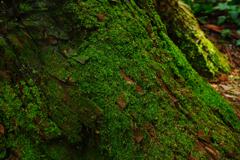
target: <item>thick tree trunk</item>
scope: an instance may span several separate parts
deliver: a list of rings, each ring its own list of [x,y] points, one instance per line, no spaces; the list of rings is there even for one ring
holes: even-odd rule
[[[45,0],[40,3],[34,0],[24,1],[19,0],[11,3],[7,1],[1,1],[0,42],[0,134],[0,159],[17,158],[24,159],[133,159],[204,159],[208,157],[218,159],[226,157],[234,159],[240,159],[239,131],[240,127],[239,120],[232,108],[207,82],[202,79],[189,63],[181,51],[168,36],[166,27],[162,22],[155,6],[158,1],[110,0],[79,0],[71,1]]]

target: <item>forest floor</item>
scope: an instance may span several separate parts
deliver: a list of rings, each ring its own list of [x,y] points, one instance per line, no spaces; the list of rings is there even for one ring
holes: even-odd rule
[[[221,96],[232,104],[235,108],[234,110],[239,120],[240,118],[240,45],[237,46],[236,40],[240,39],[240,34],[236,33],[238,32],[236,31],[240,29],[237,24],[229,23],[225,23],[219,26],[217,24],[217,17],[216,15],[207,19],[206,18],[207,24],[203,25],[200,24],[201,29],[205,32],[206,35],[217,48],[228,57],[229,60],[231,65],[231,72],[228,74],[224,74],[218,77],[218,79],[209,82],[212,87],[221,94]],[[224,37],[221,34],[222,30],[226,30],[228,29],[234,34]]]

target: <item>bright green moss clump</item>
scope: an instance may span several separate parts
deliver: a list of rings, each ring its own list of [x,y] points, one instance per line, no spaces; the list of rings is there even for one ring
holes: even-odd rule
[[[235,158],[240,154],[238,145],[240,133],[234,132],[240,129],[240,124],[230,105],[219,96],[192,68],[184,56],[167,35],[165,27],[162,23],[151,1],[147,1],[147,12],[132,0],[125,1],[87,0],[75,2],[71,1],[52,2],[54,9],[48,12],[31,12],[30,16],[37,14],[39,18],[33,20],[27,17],[22,17],[22,21],[28,20],[23,29],[16,25],[9,35],[1,37],[8,43],[0,43],[3,50],[3,55],[8,55],[7,50],[12,49],[9,58],[3,57],[5,66],[1,66],[9,77],[9,79],[1,74],[0,105],[1,122],[7,131],[6,135],[2,135],[1,144],[2,151],[0,155],[4,158],[15,156],[25,159],[77,159],[139,159],[187,159],[190,155],[200,159],[207,157],[208,150],[199,151],[197,145],[215,143],[214,147],[218,150],[213,157],[219,155],[224,158],[229,152],[229,145],[233,150]],[[209,137],[211,128],[211,142],[206,142],[199,139],[198,134],[201,129]],[[33,23],[40,24],[42,31],[37,29],[33,32]],[[218,145],[224,140],[225,145]],[[15,153],[16,148],[19,152]]]
[[[220,52],[206,37],[202,31],[192,11],[187,5],[180,1],[176,0],[172,0],[171,3],[167,4],[167,8],[165,5],[165,10],[159,10],[159,14],[162,15],[164,24],[168,27],[168,34],[172,41],[180,48],[187,59],[194,69],[202,76],[209,78],[213,78],[213,77],[222,73],[229,73],[230,67],[227,57]],[[163,7],[159,3],[157,7]]]

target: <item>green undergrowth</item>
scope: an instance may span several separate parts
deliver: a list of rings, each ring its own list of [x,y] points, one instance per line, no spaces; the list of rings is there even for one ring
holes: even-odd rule
[[[19,158],[24,159],[64,159],[132,159],[186,159],[190,155],[200,159],[206,158],[205,151],[201,152],[197,149],[198,143],[198,133],[201,128],[208,135],[211,128],[212,141],[220,156],[225,157],[233,148],[236,158],[240,153],[238,146],[240,134],[235,131],[240,129],[240,124],[231,106],[203,79],[198,75],[188,62],[184,55],[167,35],[166,28],[161,21],[151,1],[147,1],[147,13],[132,0],[126,1],[87,0],[83,1],[69,1],[51,2],[55,7],[53,11],[40,14],[33,12],[21,20],[26,22],[24,30],[17,25],[12,27],[11,34],[7,32],[0,39],[0,46],[3,51],[4,67],[9,79],[1,75],[0,92],[1,119],[0,123],[4,125],[7,132],[1,139],[2,158],[7,158],[11,155],[15,155],[14,149],[20,149]],[[45,34],[42,32],[55,28],[54,32],[50,32],[39,40],[33,36],[31,21],[37,22],[43,29],[38,35]],[[126,106],[122,107],[118,102],[120,95]],[[59,36],[63,31],[68,34],[68,38]],[[37,20],[32,20],[34,13],[41,17]],[[218,145],[222,141],[226,142],[222,146]],[[127,77],[121,76],[122,71]],[[49,40],[50,37],[58,41]],[[145,129],[150,126],[151,130]]]

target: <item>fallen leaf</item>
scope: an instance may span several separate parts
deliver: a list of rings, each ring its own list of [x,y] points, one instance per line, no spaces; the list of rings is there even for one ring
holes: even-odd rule
[[[228,79],[228,75],[227,74],[223,74],[219,77],[220,81],[227,81]]]
[[[229,91],[231,88],[227,86],[220,84],[219,87],[222,87],[225,91]]]
[[[234,101],[237,101],[235,100],[239,98],[236,97],[228,94],[224,94],[225,97],[230,98]]]
[[[217,32],[221,33],[224,29],[215,25],[207,24],[205,25],[204,26],[204,27]],[[232,32],[230,33],[234,33],[230,36],[238,39],[240,39],[240,34],[238,33],[236,32],[238,31],[233,30],[229,30]]]
[[[236,32],[238,31],[233,30],[229,30],[234,34],[230,35],[235,38],[240,39],[240,34],[238,33]]]
[[[221,33],[223,29],[215,25],[207,24],[205,25],[204,26],[204,27],[212,30],[217,32]]]
[[[214,84],[209,84],[215,89],[219,88],[218,87],[218,85]]]

